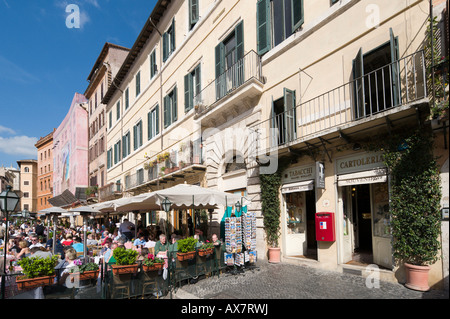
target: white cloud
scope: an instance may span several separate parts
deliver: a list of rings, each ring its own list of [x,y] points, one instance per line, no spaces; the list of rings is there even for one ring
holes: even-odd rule
[[[13,135],[16,134],[14,130],[10,128],[0,125],[0,133],[5,133]]]
[[[0,137],[0,152],[19,157],[27,156],[28,157],[35,158],[37,155],[37,150],[35,145],[39,138],[24,136],[14,136],[9,138]]]

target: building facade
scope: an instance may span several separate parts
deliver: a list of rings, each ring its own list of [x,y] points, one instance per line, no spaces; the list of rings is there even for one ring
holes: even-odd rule
[[[367,1],[318,1],[284,0],[232,1],[165,1],[158,1],[143,29],[102,101],[106,105],[107,131],[107,183],[122,186],[123,196],[130,196],[184,182],[244,195],[252,201],[247,209],[257,214],[258,257],[265,259],[267,250],[261,207],[260,175],[277,172],[279,163],[287,159],[290,164],[282,171],[280,244],[283,261],[306,264],[327,269],[364,273],[368,264],[376,264],[385,280],[403,280],[392,254],[389,206],[390,177],[380,152],[366,151],[361,145],[383,140],[400,131],[413,131],[426,122],[430,111],[430,97],[427,88],[426,43],[428,19],[430,15],[429,1],[406,2],[381,0],[375,4]],[[334,241],[316,240],[316,213],[333,215]],[[183,229],[188,215],[195,218],[195,211],[173,212],[170,222],[176,230]],[[225,214],[224,209],[216,209],[210,218],[218,234]],[[432,266],[431,283],[438,283],[443,277],[442,261]]]
[[[89,186],[101,188],[106,185],[106,118],[105,105],[101,102],[112,81],[116,75],[129,51],[129,49],[106,42],[87,79],[89,84],[84,94],[88,100],[89,130],[89,151],[88,155],[89,161]]]
[[[37,169],[38,165],[37,160],[17,160],[20,172],[20,190],[22,194],[20,201],[20,210],[27,210],[34,213],[37,212]]]
[[[54,147],[53,154],[53,197],[60,195],[66,190],[69,190],[74,196],[81,188],[83,192],[88,185],[88,126],[87,99],[81,93],[75,93],[69,111],[62,122],[53,134],[53,143]]]
[[[49,199],[53,197],[53,134],[56,129],[53,130],[53,131],[44,137],[40,138],[35,145],[37,149],[37,201],[36,210],[38,211],[53,206],[49,203]]]

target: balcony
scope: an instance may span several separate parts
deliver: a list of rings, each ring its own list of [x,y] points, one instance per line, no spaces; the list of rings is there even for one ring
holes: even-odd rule
[[[124,189],[127,191],[135,191],[139,188],[151,187],[160,183],[165,183],[194,174],[198,171],[204,171],[207,169],[203,164],[201,139],[191,141],[190,139],[181,141],[175,145],[175,149],[163,151],[149,160],[149,162],[145,163],[144,168],[139,169],[136,173],[130,174],[125,177],[125,185]]]
[[[258,97],[262,94],[263,84],[263,79],[261,70],[260,56],[255,52],[250,50],[243,58],[239,60],[218,77],[206,86],[199,94],[194,97],[195,119],[199,119],[205,123],[211,122],[215,127],[219,118],[221,118],[225,121],[230,111],[234,115],[241,113],[253,105],[252,100]]]
[[[122,187],[120,183],[111,183],[99,188],[98,187],[99,201],[100,202],[107,201],[121,197],[122,193]]]
[[[371,126],[372,127],[389,124],[393,120],[416,115],[415,107],[428,104],[424,51],[419,51],[373,71],[309,100],[302,102],[295,107],[275,115],[267,120],[257,124],[250,128],[257,154],[264,154],[275,150],[279,151],[301,143],[307,144],[310,140],[338,134],[345,130],[354,132],[363,127]]]

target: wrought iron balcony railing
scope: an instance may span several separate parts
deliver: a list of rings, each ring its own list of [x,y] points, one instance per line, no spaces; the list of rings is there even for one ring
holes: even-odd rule
[[[251,127],[251,134],[255,134],[254,139],[257,143],[258,152],[276,149],[294,142],[296,143],[307,140],[330,129],[344,126],[350,123],[369,118],[386,111],[410,104],[416,101],[427,98],[426,75],[424,52],[419,51],[412,54],[362,76],[309,100],[302,102],[295,107],[274,115],[270,118]]]
[[[241,87],[250,80],[255,79],[262,82],[261,61],[259,55],[253,50],[249,52],[241,59],[231,66],[203,89],[200,93],[194,96],[194,105],[196,114],[203,114],[214,108],[216,104]]]

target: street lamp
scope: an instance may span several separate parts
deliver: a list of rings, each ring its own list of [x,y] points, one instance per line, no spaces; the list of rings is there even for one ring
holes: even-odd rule
[[[8,212],[12,212],[15,211],[16,207],[20,200],[20,198],[13,190],[12,192],[12,188],[9,184],[6,188],[7,189],[0,194],[0,210],[5,213],[5,218],[6,228],[4,242],[4,258],[3,256],[4,265],[2,277],[1,290],[2,294],[2,298],[5,298],[5,293],[6,271],[7,249],[6,249],[8,241],[8,231],[9,233],[8,224]]]
[[[170,201],[166,196],[165,198],[161,204],[162,208],[166,213],[166,217],[167,219],[166,224],[167,222],[166,229],[166,236],[168,236],[169,226],[169,214],[171,207],[172,203]]]
[[[237,213],[239,213],[241,209],[241,205],[239,201],[237,201],[235,205],[235,209]]]

